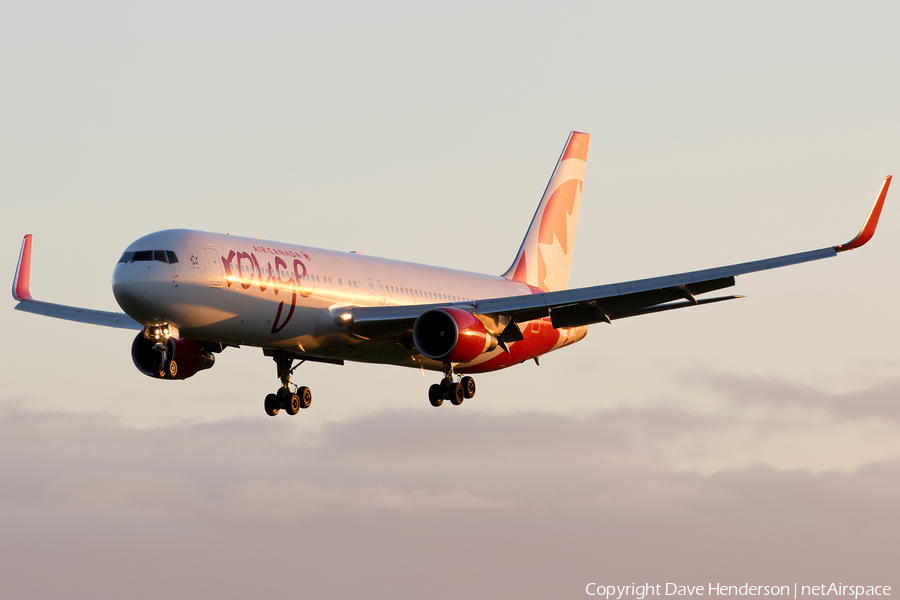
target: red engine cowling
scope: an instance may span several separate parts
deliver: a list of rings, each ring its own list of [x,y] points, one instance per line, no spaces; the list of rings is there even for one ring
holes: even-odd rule
[[[215,358],[203,342],[191,339],[170,340],[167,356],[168,360],[174,360],[177,366],[177,373],[173,378],[167,373],[165,379],[185,379],[194,375],[199,371],[211,368],[215,362]],[[138,370],[144,374],[155,378],[159,378],[161,354],[154,349],[155,341],[147,338],[141,333],[134,339],[131,352],[133,361]]]
[[[418,350],[428,358],[445,362],[466,362],[497,346],[497,339],[486,330],[482,322],[470,313],[456,308],[436,308],[427,311],[418,317],[413,327],[413,341]]]

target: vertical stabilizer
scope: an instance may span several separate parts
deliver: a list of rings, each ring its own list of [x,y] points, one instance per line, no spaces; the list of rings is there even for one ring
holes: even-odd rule
[[[503,276],[545,291],[567,290],[568,285],[590,135],[585,133],[571,132],[517,255],[510,268]]]

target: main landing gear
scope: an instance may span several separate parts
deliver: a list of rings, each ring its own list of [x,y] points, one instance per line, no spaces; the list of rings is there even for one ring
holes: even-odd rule
[[[454,377],[459,377],[454,374],[452,366],[448,365],[444,369],[445,378],[438,384],[434,384],[430,386],[428,394],[429,400],[432,406],[437,407],[441,406],[444,400],[448,400],[454,405],[459,405],[463,403],[464,399],[468,399],[474,397],[476,389],[475,380],[469,376],[463,376],[454,382]]]
[[[274,357],[277,367],[278,376],[281,380],[282,386],[276,393],[267,395],[264,404],[266,413],[270,416],[276,416],[282,408],[290,415],[296,415],[300,409],[306,409],[311,405],[312,399],[311,390],[305,386],[298,386],[295,392],[291,391],[290,378],[294,370],[306,361],[301,360],[298,364],[292,366],[293,360],[288,354],[279,352]]]

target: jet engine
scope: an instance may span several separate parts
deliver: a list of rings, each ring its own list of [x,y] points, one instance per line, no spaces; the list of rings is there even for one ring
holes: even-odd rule
[[[175,362],[175,376],[170,375],[172,367],[167,367],[164,371],[166,379],[185,379],[194,375],[199,371],[211,368],[215,362],[215,358],[204,342],[192,339],[168,340],[167,361]],[[155,340],[148,339],[141,332],[133,341],[131,352],[133,361],[138,370],[144,374],[156,378],[161,378],[161,353],[155,349]]]
[[[463,310],[452,308],[437,308],[426,311],[417,318],[413,327],[413,341],[417,349],[427,358],[444,362],[467,362],[496,347],[497,343],[496,337],[486,330],[483,323],[473,315]]]

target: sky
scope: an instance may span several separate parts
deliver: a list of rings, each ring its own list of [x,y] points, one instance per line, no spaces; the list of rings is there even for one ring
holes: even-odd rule
[[[899,586],[900,540],[900,320],[896,316],[900,222],[895,189],[889,195],[877,234],[865,248],[824,261],[737,278],[738,301],[592,326],[586,340],[532,363],[477,377],[478,395],[460,407],[431,408],[426,399],[434,374],[377,365],[303,365],[294,380],[313,389],[313,406],[296,417],[264,415],[262,399],[278,386],[273,363],[256,349],[227,349],[213,368],[183,382],[154,381],[138,372],[130,360],[131,333],[17,313],[10,296],[0,318],[6,341],[0,349],[0,596],[38,598],[198,597],[551,598],[584,597],[587,583],[865,584]],[[215,231],[498,274],[509,268],[570,130],[592,133],[570,287],[582,287],[729,264],[841,244],[857,233],[885,176],[900,164],[897,113],[900,9],[895,3],[765,2],[360,3],[216,2],[10,2],[0,3],[0,251],[11,283],[23,234],[34,234],[32,293],[40,300],[117,311],[110,287],[111,270],[125,246],[144,234],[173,226]]]

